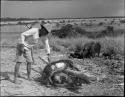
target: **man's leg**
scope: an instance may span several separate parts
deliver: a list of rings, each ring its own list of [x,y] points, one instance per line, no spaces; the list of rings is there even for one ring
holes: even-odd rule
[[[27,48],[26,50],[25,48],[24,56],[26,60],[27,64],[27,74],[28,80],[31,80],[31,76],[30,78],[31,74],[31,66],[33,63],[33,55],[31,49]]]
[[[14,77],[14,83],[18,82],[17,81],[17,78],[19,74],[19,69],[21,62],[17,62],[15,66]]]
[[[32,62],[27,62],[27,74],[28,80],[32,79],[30,77],[31,72],[31,68]]]
[[[22,57],[21,57],[23,53],[22,47],[23,48],[22,44],[20,44],[18,43],[16,47],[16,63],[14,73],[14,81],[16,84],[17,78],[19,75],[19,71],[20,65],[22,62]]]

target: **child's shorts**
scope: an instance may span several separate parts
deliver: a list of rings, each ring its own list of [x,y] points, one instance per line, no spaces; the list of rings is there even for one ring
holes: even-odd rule
[[[25,47],[24,49],[24,45],[20,43],[18,43],[16,47],[16,62],[23,62],[23,56],[26,60],[26,62],[33,62],[32,54],[31,53],[31,49]],[[26,48],[26,49],[25,50],[25,48]]]

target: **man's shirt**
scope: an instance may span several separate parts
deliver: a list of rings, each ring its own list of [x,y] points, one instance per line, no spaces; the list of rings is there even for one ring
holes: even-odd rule
[[[21,39],[20,39],[22,44],[25,46],[25,49],[30,48],[31,48],[36,44],[38,43],[39,35],[39,28],[32,28],[26,31],[21,34]],[[47,53],[50,53],[50,48],[48,38],[44,38],[42,39],[43,41],[42,41],[45,46],[45,47],[47,51]],[[43,39],[44,39],[45,40],[43,40]]]
[[[29,48],[33,46],[38,42],[39,34],[39,29],[37,28],[33,28],[29,29],[29,30],[24,32],[21,34],[21,38],[22,44],[25,44],[23,45]]]

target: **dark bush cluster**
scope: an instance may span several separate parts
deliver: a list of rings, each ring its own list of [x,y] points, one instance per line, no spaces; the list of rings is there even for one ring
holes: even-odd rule
[[[81,49],[80,46],[76,48],[76,49],[73,54],[72,52],[70,55],[70,57],[82,59],[85,58],[91,58],[97,56],[99,57],[100,53],[101,46],[99,42],[95,42],[91,41],[93,42],[86,43]]]
[[[82,27],[76,26],[74,27],[73,25],[69,24],[66,25],[61,28],[62,29],[56,30],[52,30],[52,35],[56,36],[60,38],[72,37],[85,36],[89,38],[95,39],[96,38],[101,38],[107,36],[114,37],[119,35],[124,34],[124,30],[114,30],[114,27],[112,26],[106,26],[105,30],[100,31],[96,32],[89,32],[84,29],[80,28]]]
[[[120,20],[120,23],[125,23],[125,18],[124,20]]]
[[[74,25],[68,24],[64,26],[60,29],[58,30],[52,30],[52,34],[55,36],[59,37],[60,38],[73,37],[79,36],[80,35],[85,32],[85,31],[80,28],[77,27],[76,29],[72,26]]]
[[[115,55],[116,57],[116,53],[115,49],[111,48],[107,48],[109,49],[105,50],[105,52],[103,52],[102,56],[106,58],[112,59]]]
[[[112,37],[116,37],[116,36],[124,34],[124,30],[120,29],[122,30],[114,30],[114,27],[112,26],[107,26],[104,30],[97,32],[95,32],[89,33],[87,37],[95,39],[96,38],[101,38],[107,36]]]
[[[97,25],[100,26],[101,26],[105,23],[103,22],[101,22]]]

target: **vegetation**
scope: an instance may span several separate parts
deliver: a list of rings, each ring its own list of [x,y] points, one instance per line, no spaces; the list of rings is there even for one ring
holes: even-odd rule
[[[2,22],[3,21],[18,21],[31,20],[43,20],[45,18],[13,18],[7,17],[5,18],[0,18]]]
[[[124,20],[120,20],[120,23],[125,23],[125,18]]]
[[[106,17],[90,17],[76,18],[67,18],[69,17],[63,18],[37,18],[23,17],[16,18],[6,17],[3,18],[3,17],[0,18],[2,22],[3,21],[12,21],[25,20],[39,20],[52,19],[88,19],[92,18],[90,19],[94,18],[92,19],[97,18],[124,18],[124,16],[113,16],[109,17],[105,16]]]
[[[86,37],[95,39],[98,38],[107,37],[105,36],[115,37],[119,35],[123,35],[124,33],[124,29],[114,30],[114,27],[112,26],[106,26],[105,30],[104,30],[97,32],[89,32],[84,29],[82,29],[82,28],[78,26],[74,27],[73,25],[69,24],[66,25],[61,28],[62,29],[56,30],[52,30],[52,34],[55,36],[56,36],[60,38],[64,38],[68,37],[68,38],[72,37],[85,36]]]
[[[85,43],[88,43],[92,41],[96,41],[100,43],[101,45],[101,52],[100,57],[97,57],[84,59],[78,60],[80,59],[70,59],[78,66],[80,70],[84,72],[85,71],[90,72],[97,77],[97,81],[95,82],[90,85],[83,85],[83,91],[81,88],[82,93],[78,95],[88,96],[92,95],[92,96],[96,95],[107,96],[123,96],[124,94],[124,90],[120,84],[125,82],[124,81],[122,77],[123,75],[124,77],[124,54],[125,56],[124,47],[124,33],[125,29],[118,29],[113,25],[115,24],[110,25],[102,23],[103,22],[98,22],[96,26],[94,24],[90,24],[93,26],[87,26],[83,24],[88,20],[86,20],[81,23],[80,21],[81,26],[76,23],[77,25],[70,24],[66,24],[66,20],[62,22],[65,22],[65,25],[60,28],[62,24],[58,22],[57,26],[59,27],[56,27],[61,29],[54,29],[52,32],[52,36],[50,39],[50,45],[52,52],[52,56],[54,52],[55,56],[53,59],[54,60],[60,59],[59,58],[58,54],[63,54],[67,56],[68,56],[69,53],[74,52],[74,51],[79,49],[83,49]],[[5,33],[1,33],[1,40],[2,54],[1,67],[7,68],[7,71],[9,71],[7,67],[5,66],[9,66],[13,69],[14,63],[11,63],[15,56],[15,48],[17,41],[18,37],[21,32],[19,33],[15,32],[15,33],[10,32],[12,33],[3,32]],[[38,49],[42,49],[45,47],[39,42],[34,48],[35,56],[37,64],[41,64],[41,61],[39,61],[38,57],[40,54],[40,56],[44,55],[42,51],[42,55]],[[102,29],[98,31],[98,29],[93,31],[89,31],[85,28],[92,29],[100,26],[104,28],[102,31]],[[112,58],[109,58],[101,56],[104,53],[110,53],[113,55]],[[45,92],[48,88],[43,87],[43,86],[38,89],[42,88],[43,90],[39,91],[41,92],[41,91]],[[64,95],[64,91],[62,93],[60,88],[59,96],[61,92],[62,94],[60,95]],[[120,25],[124,23],[124,21],[120,24]],[[4,47],[8,48],[10,49],[5,49]],[[53,91],[54,93],[54,89],[50,89]],[[43,68],[45,66],[42,66],[42,70]],[[12,46],[12,50],[10,50],[11,48]],[[68,94],[66,95],[70,95],[70,93]],[[32,75],[35,76],[36,78],[36,75]],[[48,91],[47,94],[45,95],[48,95]],[[67,22],[70,23],[70,21]],[[13,52],[10,51],[14,50],[13,51]],[[2,69],[2,70],[6,71],[3,69]]]

